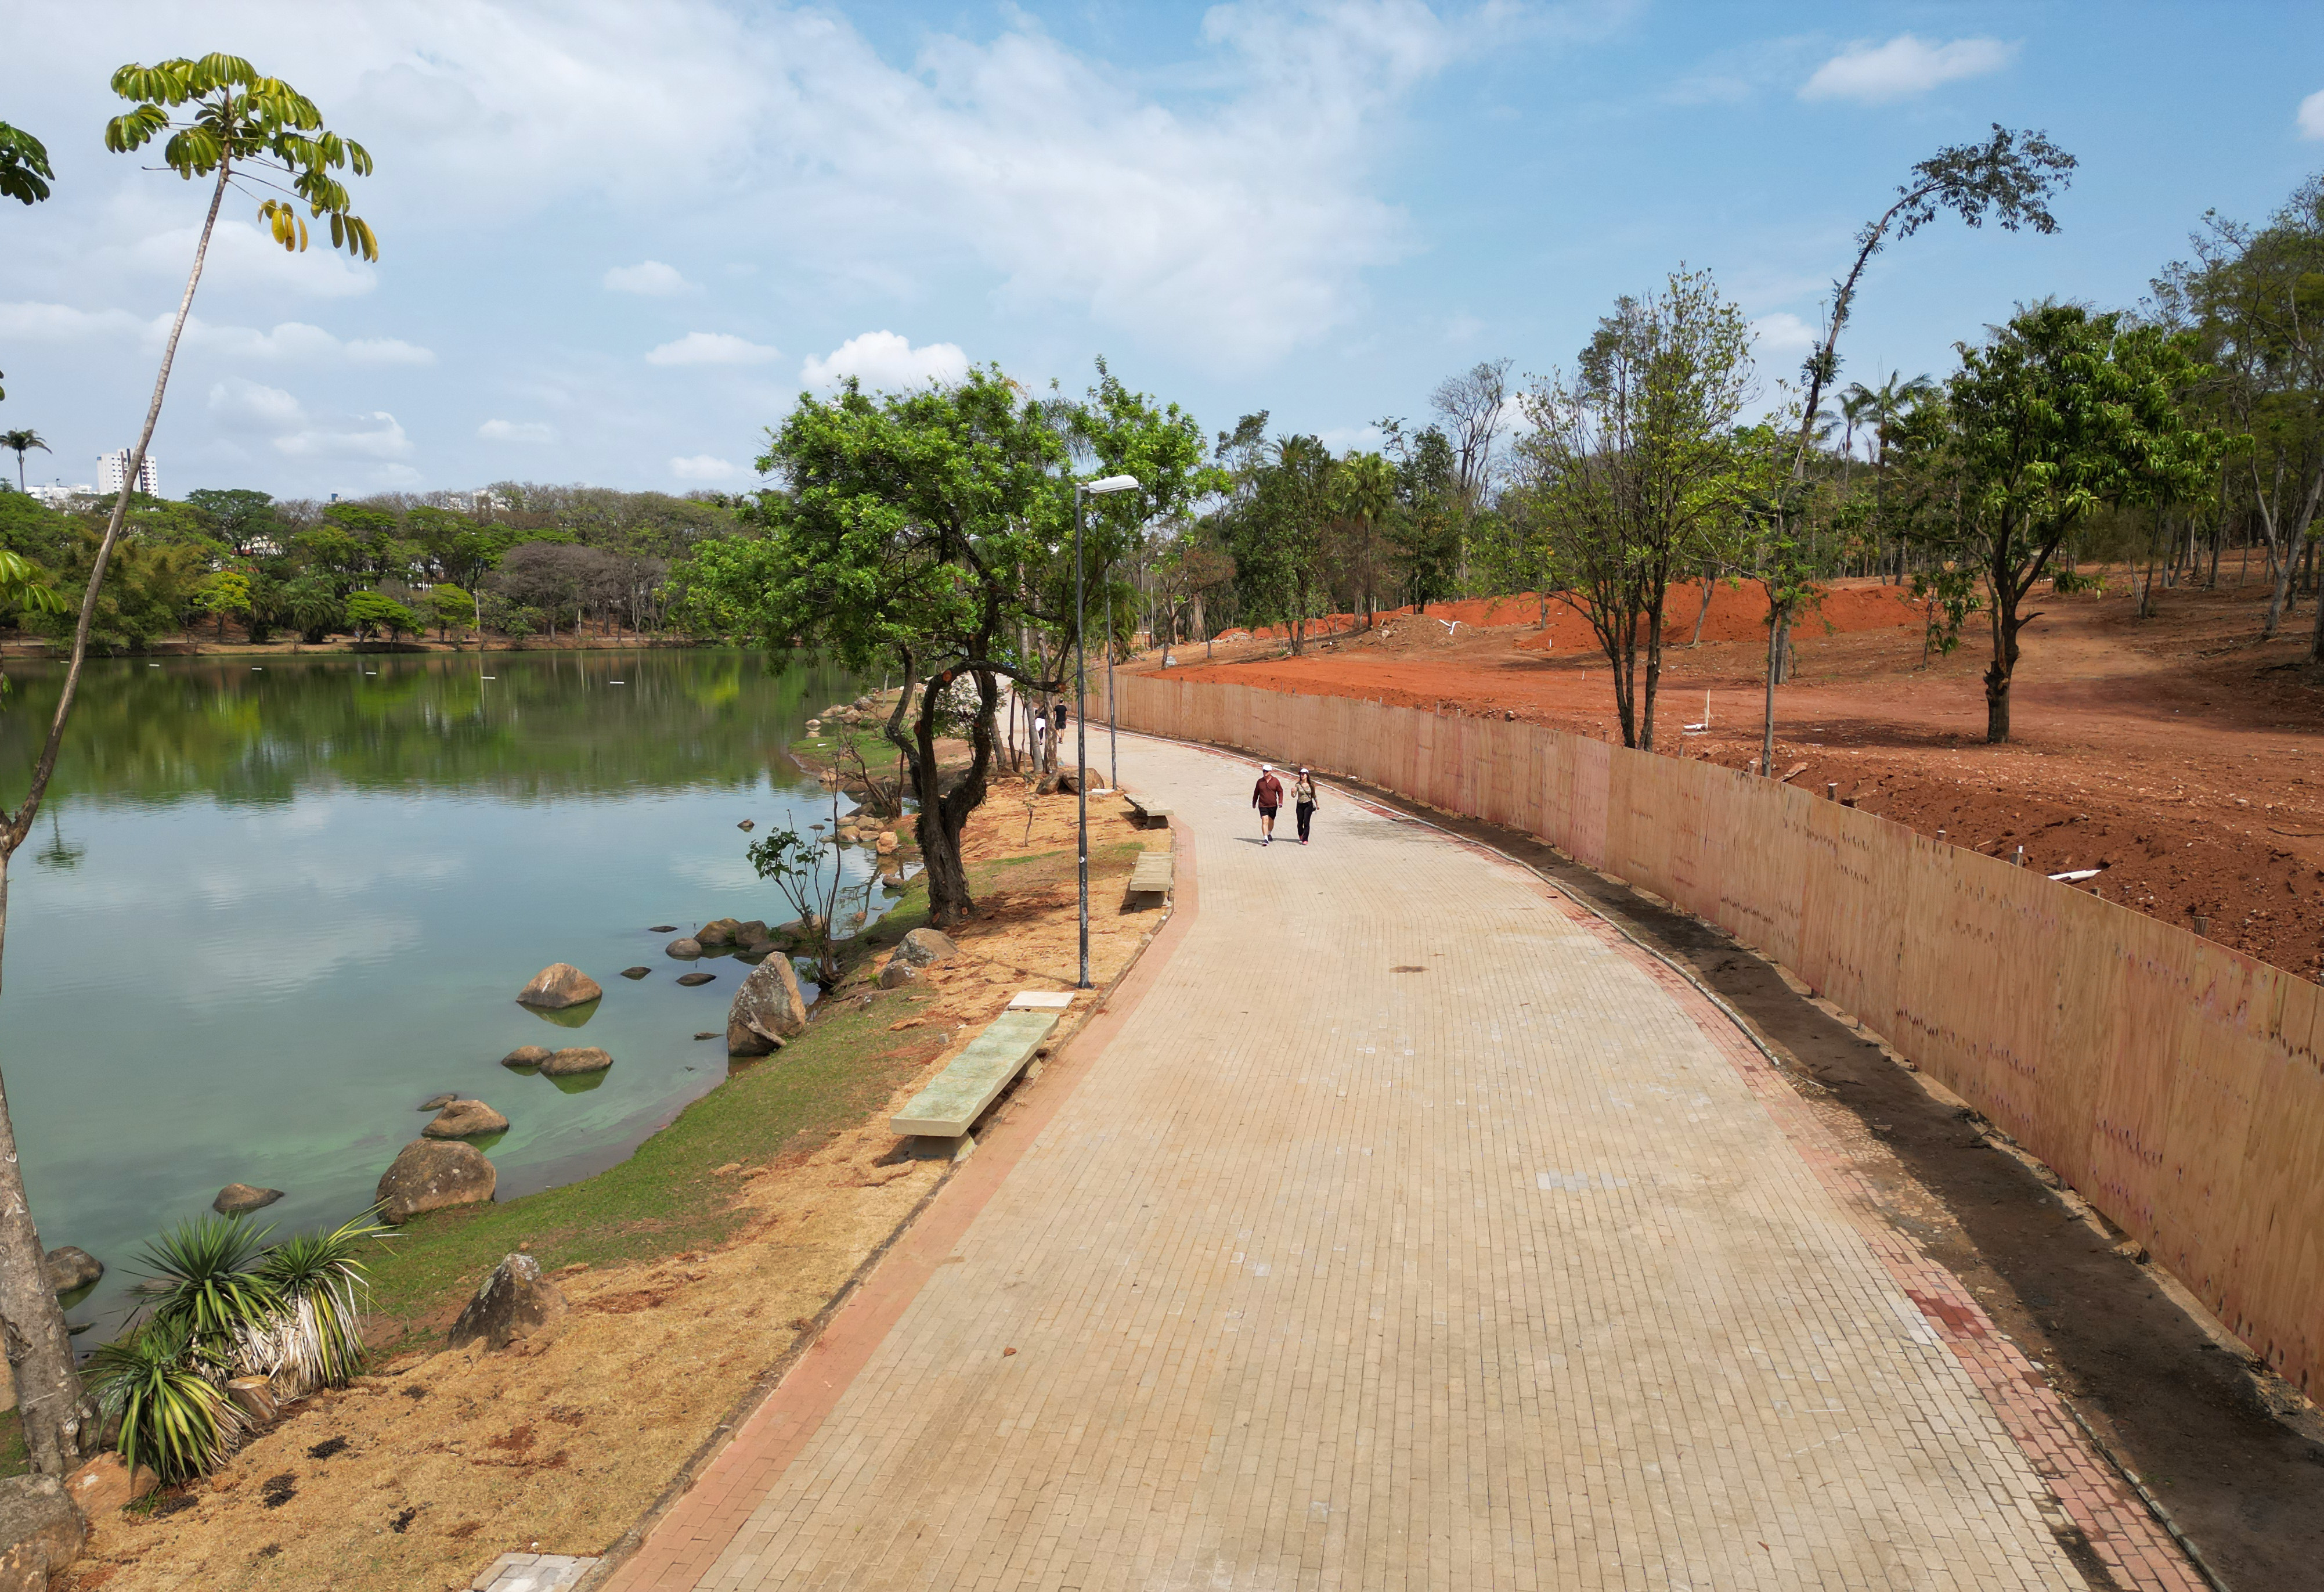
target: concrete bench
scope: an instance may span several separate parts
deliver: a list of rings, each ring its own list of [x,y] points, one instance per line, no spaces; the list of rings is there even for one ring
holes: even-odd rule
[[[1124,792],[1125,798],[1136,822],[1142,828],[1157,827],[1168,828],[1172,815],[1171,810],[1139,796]]]
[[[1134,866],[1127,889],[1125,904],[1132,907],[1143,904],[1139,898],[1149,895],[1157,899],[1151,904],[1159,904],[1159,898],[1168,895],[1174,878],[1174,856],[1167,850],[1148,850],[1141,854]]]
[[[973,1124],[1025,1067],[1060,1019],[1058,1010],[1010,1010],[993,1020],[946,1068],[890,1119],[890,1128],[897,1134],[957,1139],[968,1134]]]

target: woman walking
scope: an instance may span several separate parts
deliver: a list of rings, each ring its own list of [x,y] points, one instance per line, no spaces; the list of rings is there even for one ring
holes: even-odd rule
[[[1292,788],[1298,838],[1302,845],[1309,844],[1311,821],[1317,806],[1316,790],[1310,769],[1304,766],[1298,769]]]

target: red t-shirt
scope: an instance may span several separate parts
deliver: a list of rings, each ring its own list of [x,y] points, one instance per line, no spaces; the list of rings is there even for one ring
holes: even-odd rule
[[[1253,806],[1268,809],[1278,808],[1282,804],[1283,788],[1274,774],[1270,773],[1262,775],[1255,787]]]

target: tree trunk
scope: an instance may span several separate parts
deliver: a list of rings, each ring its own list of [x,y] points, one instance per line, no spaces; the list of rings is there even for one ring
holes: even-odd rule
[[[1987,744],[2006,744],[2010,738],[2010,685],[2020,653],[2016,637],[2019,626],[2014,600],[2006,600],[2000,587],[1994,588],[1991,622],[1994,653],[1984,677],[1988,712]]]
[[[1655,712],[1662,667],[1662,634],[1667,585],[1658,583],[1656,598],[1647,615],[1648,635],[1645,686],[1639,713],[1639,736],[1637,745],[1640,750],[1649,752],[1654,750]]]
[[[1699,647],[1701,637],[1712,594],[1713,581],[1712,578],[1704,578],[1701,587],[1701,600],[1697,616],[1689,645],[1690,649]]]

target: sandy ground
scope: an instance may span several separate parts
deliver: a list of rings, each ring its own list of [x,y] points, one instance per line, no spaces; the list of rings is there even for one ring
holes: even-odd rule
[[[2313,978],[2324,973],[2324,672],[2302,665],[2314,609],[2303,603],[2272,643],[2257,642],[2265,596],[2256,572],[2239,594],[2229,566],[2218,591],[2164,590],[2159,617],[2140,621],[2120,570],[2103,597],[2054,597],[2030,605],[2048,611],[2024,633],[2010,745],[1984,745],[1983,631],[1971,629],[1957,653],[1923,662],[1921,619],[1893,588],[1849,581],[1796,629],[1797,676],[1777,693],[1777,768],[1811,790],[1835,784],[1839,797],[1954,842],[2052,871],[2103,868],[2085,887]],[[1307,656],[1287,658],[1279,641],[1221,647],[1206,667],[1200,647],[1178,648],[1181,676],[1514,717],[1610,738],[1618,735],[1607,662],[1580,617],[1553,603],[1546,634],[1531,598],[1400,615],[1373,633],[1311,639]],[[1739,767],[1759,752],[1766,634],[1755,588],[1719,589],[1700,646],[1687,646],[1699,604],[1692,591],[1675,592],[1658,727],[1659,749]],[[1517,625],[1453,623],[1462,607]],[[1703,720],[1707,696],[1711,730],[1689,736],[1681,726]]]
[[[859,980],[827,998],[894,1004],[898,1046],[920,1045],[926,1062],[883,1109],[813,1152],[733,1169],[734,1199],[748,1216],[739,1238],[722,1247],[624,1267],[552,1273],[573,1309],[554,1332],[492,1355],[476,1348],[395,1358],[347,1390],[312,1396],[207,1481],[169,1499],[150,1519],[122,1513],[101,1522],[68,1585],[78,1592],[248,1588],[461,1588],[503,1551],[599,1553],[637,1522],[747,1390],[789,1350],[820,1311],[950,1170],[948,1149],[889,1133],[886,1119],[1022,987],[1069,987],[1076,973],[1075,893],[1071,867],[1047,866],[984,895],[979,918],[956,936],[964,953],[904,991],[879,992]],[[1057,851],[1073,842],[1073,798],[1038,798],[1028,842],[1025,801],[1004,784],[971,821],[967,849],[973,859]],[[1101,989],[1127,965],[1157,923],[1158,913],[1118,912],[1125,861],[1101,869],[1093,856],[1093,974]],[[1167,847],[1169,834],[1133,829],[1118,798],[1093,798],[1093,849],[1130,839]]]

